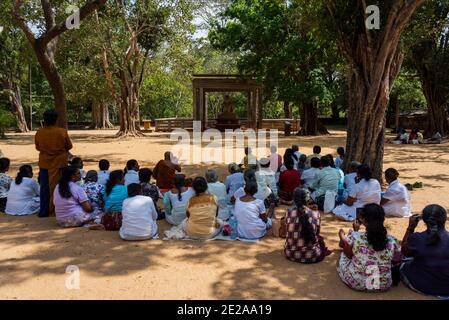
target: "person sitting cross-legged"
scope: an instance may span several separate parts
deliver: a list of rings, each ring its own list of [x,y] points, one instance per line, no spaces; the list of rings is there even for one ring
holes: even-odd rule
[[[7,200],[5,213],[9,215],[31,215],[39,212],[40,206],[40,187],[37,181],[33,180],[33,173],[31,165],[22,165],[19,169],[16,179],[12,183],[8,195],[8,200]]]
[[[310,188],[315,191],[312,194],[312,199],[317,203],[319,210],[323,211],[326,194],[328,191],[334,193],[337,197],[340,178],[340,174],[336,169],[331,167],[331,159],[327,156],[322,156],[320,162],[321,160],[322,169],[316,173],[314,180]]]
[[[410,195],[406,187],[398,181],[399,173],[396,169],[392,168],[386,169],[385,176],[386,182],[389,183],[389,186],[381,200],[381,204],[383,207],[387,216],[398,217],[411,217]]]
[[[377,180],[372,178],[372,173],[370,167],[366,165],[360,165],[357,170],[357,179],[356,177],[357,184],[352,189],[348,197],[343,203],[343,204],[337,207],[332,211],[338,219],[346,221],[355,221],[357,209],[362,207],[367,204],[380,204],[381,198],[381,188],[380,184]]]
[[[294,208],[287,211],[286,228],[287,233],[284,251],[286,258],[295,262],[304,263],[316,263],[322,261],[330,252],[326,247],[323,239],[320,235],[320,229],[321,219],[319,211],[311,210],[307,205],[309,198],[309,192],[305,189],[297,188],[294,192]]]

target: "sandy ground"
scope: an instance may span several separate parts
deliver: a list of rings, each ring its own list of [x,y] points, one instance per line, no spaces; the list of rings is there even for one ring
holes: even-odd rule
[[[167,241],[158,240],[136,243],[122,242],[116,232],[89,231],[84,228],[62,230],[57,227],[54,218],[40,219],[36,217],[10,217],[0,214],[0,299],[429,299],[412,292],[402,285],[383,294],[368,294],[355,292],[347,288],[339,279],[335,269],[339,254],[337,233],[340,228],[350,229],[351,224],[339,222],[327,216],[323,217],[322,233],[328,246],[336,251],[324,261],[316,265],[302,265],[285,260],[283,253],[283,240],[269,237],[257,243],[225,242],[215,241],[207,242]],[[413,212],[419,212],[426,204],[437,203],[449,208],[449,177],[448,173],[449,144],[413,146],[386,146],[385,168],[393,166],[400,170],[402,183],[421,181],[425,184],[423,189],[412,192]],[[166,134],[148,134],[145,138],[115,140],[112,131],[70,131],[74,144],[73,154],[82,156],[85,160],[85,169],[96,169],[99,158],[110,159],[113,168],[123,168],[127,159],[136,158],[144,166],[152,167],[171,146]],[[37,174],[37,153],[34,148],[33,134],[8,135],[8,139],[0,142],[0,149],[12,160],[11,175],[15,175],[18,166],[28,163],[33,165]],[[345,145],[345,132],[332,130],[330,137],[300,137],[280,138],[280,152],[293,143],[299,144],[302,152],[310,153],[314,144],[323,145],[323,153],[333,153],[337,146]],[[80,290],[68,290],[65,285],[68,276],[65,272],[68,265],[77,265],[80,271]],[[401,239],[409,221],[403,219],[387,219],[389,233]],[[185,173],[189,175],[203,174],[206,169],[212,167],[218,168],[222,178],[225,174],[226,165],[194,165],[185,167]],[[160,222],[160,232],[167,228],[166,222]]]

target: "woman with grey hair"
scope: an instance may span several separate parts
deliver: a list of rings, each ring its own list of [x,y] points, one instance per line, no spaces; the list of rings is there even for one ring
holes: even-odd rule
[[[219,181],[218,176],[216,170],[211,169],[206,171],[205,176],[206,180],[208,184],[208,189],[209,193],[216,196],[218,201],[219,209],[218,214],[218,218],[224,221],[229,219],[229,211],[227,207],[227,198],[226,185]]]

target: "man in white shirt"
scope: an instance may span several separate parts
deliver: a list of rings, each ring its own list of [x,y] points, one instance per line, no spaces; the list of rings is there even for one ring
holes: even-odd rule
[[[399,217],[403,217],[407,218],[411,216],[410,195],[406,187],[398,181],[399,174],[396,169],[391,168],[386,170],[385,175],[386,180],[389,184],[388,188],[381,200],[381,205],[383,206],[386,216]]]
[[[104,186],[105,186],[107,182],[109,179],[110,174],[109,167],[110,169],[110,164],[108,160],[104,159],[103,159],[99,161],[99,170],[97,171],[98,177],[98,183]]]
[[[352,188],[356,185],[356,183],[355,179],[357,175],[357,168],[361,165],[360,162],[354,161],[352,161],[350,165],[349,172],[349,173],[345,175],[344,180],[344,188],[343,196],[342,200],[346,200],[351,192]]]
[[[303,171],[301,176],[301,180],[305,188],[310,188],[314,180],[316,175],[320,170],[321,162],[319,158],[312,158],[311,161],[311,168]]]

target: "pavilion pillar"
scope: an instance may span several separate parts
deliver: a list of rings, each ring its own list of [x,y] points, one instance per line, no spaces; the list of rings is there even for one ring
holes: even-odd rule
[[[258,100],[257,104],[258,116],[258,124],[257,128],[260,129],[262,129],[263,121],[263,92],[261,88],[259,88],[257,89],[258,95],[257,93]]]

